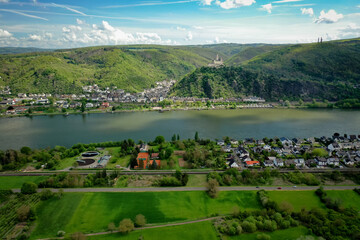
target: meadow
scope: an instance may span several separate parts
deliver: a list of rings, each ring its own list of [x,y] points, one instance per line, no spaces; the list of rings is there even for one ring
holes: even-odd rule
[[[341,200],[341,204],[345,207],[352,207],[359,211],[360,211],[360,195],[353,191],[334,191],[328,190],[330,191],[326,191],[326,192],[330,198],[335,199],[339,199]]]
[[[318,207],[323,208],[324,206],[321,202],[319,198],[316,196],[315,191],[268,191],[268,192],[270,199],[275,201],[280,204],[280,203],[285,201],[290,203],[294,208],[294,211],[299,211],[303,208],[309,210],[315,207]]]
[[[236,205],[243,209],[259,209],[260,207],[255,191],[242,191],[240,192],[221,192],[218,198],[212,199],[204,192],[154,192],[132,193],[66,193],[63,198],[59,199],[54,198],[41,203],[37,210],[37,214],[38,218],[35,230],[32,235],[32,239],[47,237],[54,237],[59,230],[71,233],[80,231],[85,233],[98,232],[106,230],[109,223],[114,222],[117,226],[121,220],[125,218],[130,218],[134,219],[137,214],[142,214],[146,217],[148,224],[156,224],[192,220],[209,217],[215,214],[229,214]]]
[[[9,176],[0,176],[0,190],[6,190],[10,189],[21,188],[22,184],[26,182],[31,182],[38,183],[46,179],[48,177],[46,176],[15,176],[17,177]]]
[[[118,233],[117,234],[99,235],[101,236],[88,237],[88,239],[105,240],[113,240],[117,239],[128,240],[132,239],[133,240],[138,240],[141,236],[145,239],[179,240],[188,239],[186,240],[196,239],[217,240],[216,233],[211,222],[207,220],[206,222],[202,222],[183,225],[159,228],[142,230],[133,231],[127,235],[123,235]]]

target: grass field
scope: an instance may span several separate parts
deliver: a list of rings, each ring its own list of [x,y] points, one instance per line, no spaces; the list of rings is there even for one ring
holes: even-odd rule
[[[0,179],[0,188],[1,190],[5,190],[17,188],[21,188],[22,184],[26,182],[31,182],[38,183],[46,179],[48,177],[46,176],[1,176]]]
[[[310,210],[314,207],[324,207],[319,198],[316,196],[314,191],[268,191],[270,198],[278,203],[280,203],[284,201],[288,202],[293,205],[294,209],[294,211],[299,211],[303,208]]]
[[[330,198],[335,199],[340,199],[344,207],[352,207],[359,211],[360,211],[360,195],[353,191],[329,191],[331,190],[327,191],[326,192]]]
[[[72,167],[74,163],[79,156],[77,156],[70,158],[66,158],[59,161],[59,163],[56,167],[56,170],[61,170],[67,168]]]
[[[203,222],[184,225],[168,227],[161,228],[155,229],[150,229],[134,231],[127,235],[115,234],[104,235],[91,237],[88,237],[88,239],[99,240],[113,240],[117,239],[128,240],[138,240],[141,235],[145,239],[151,239],[156,240],[154,239],[171,240],[184,240],[182,239],[191,240],[205,239],[208,240],[217,240],[216,233],[211,222],[207,221],[208,222]]]
[[[55,236],[59,230],[63,230],[68,233],[71,233],[80,231],[86,233],[106,230],[108,223],[113,222],[117,225],[124,218],[133,218],[138,214],[143,214],[146,218],[148,223],[162,223],[191,220],[207,217],[215,213],[222,214],[230,213],[236,205],[244,209],[259,209],[259,204],[255,192],[221,192],[218,198],[214,199],[209,198],[205,192],[155,192],[133,193],[67,193],[63,198],[59,200],[55,198],[42,203],[37,210],[37,226],[31,238],[50,237]]]
[[[189,179],[187,185],[185,186],[192,187],[201,187],[206,186],[206,184],[207,180],[206,182],[207,175],[205,174],[198,174],[196,175],[189,175]]]
[[[284,230],[280,230],[273,232],[266,232],[265,234],[269,235],[270,236],[272,240],[295,240],[302,236],[306,236],[309,235],[308,230],[307,228],[300,226],[301,227],[292,228]],[[257,233],[247,234],[242,234],[238,236],[228,237],[225,239],[238,240],[258,240],[257,235],[261,233],[259,232],[255,232]]]
[[[122,157],[119,156],[119,153],[120,147],[115,147],[111,148],[106,148],[105,151],[108,151],[109,155],[111,155],[112,156],[106,167],[106,168],[111,169],[116,167],[116,165],[120,165],[122,167],[126,167],[128,166],[130,162],[130,158],[131,156],[129,155]]]

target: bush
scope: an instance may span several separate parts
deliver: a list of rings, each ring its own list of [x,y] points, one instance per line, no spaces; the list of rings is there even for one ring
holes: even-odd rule
[[[57,237],[63,237],[65,235],[65,231],[63,231],[61,230],[57,232]]]
[[[37,185],[35,183],[31,182],[26,182],[25,184],[24,182],[21,188],[21,193],[26,194],[33,194],[37,192]]]
[[[114,223],[112,222],[108,224],[108,230],[111,232],[115,231],[116,227]]]
[[[50,189],[44,189],[40,194],[41,201],[42,200],[47,200],[53,197],[53,195],[54,195]]]
[[[216,198],[218,196],[219,190],[219,184],[217,180],[215,179],[210,179],[208,182],[207,188],[207,192],[210,197],[212,198]]]
[[[18,210],[17,208],[17,217],[20,222],[24,222],[24,221],[28,220],[30,213],[30,207],[26,205],[21,206]]]
[[[174,177],[167,176],[157,181],[156,185],[161,186],[182,186],[182,184],[178,179]]]
[[[120,222],[119,227],[119,232],[126,234],[130,232],[134,229],[134,224],[131,219],[124,219]]]
[[[146,223],[146,219],[144,215],[140,214],[138,214],[137,216],[136,214],[135,221],[135,226],[140,227],[144,226]]]
[[[264,233],[260,233],[262,234],[258,234],[256,238],[256,239],[261,240],[269,240],[272,238],[270,236]]]

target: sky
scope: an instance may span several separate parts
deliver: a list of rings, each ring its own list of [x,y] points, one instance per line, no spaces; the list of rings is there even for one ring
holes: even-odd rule
[[[0,47],[29,47],[52,48],[68,48],[102,45],[142,44],[185,45],[225,43],[302,43],[315,42],[321,36],[324,41],[340,39],[360,37],[360,0],[208,0],[101,0],[78,0],[74,1],[44,0],[0,0]]]

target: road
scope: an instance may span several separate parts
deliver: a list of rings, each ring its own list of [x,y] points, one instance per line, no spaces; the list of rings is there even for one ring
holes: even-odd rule
[[[206,191],[206,187],[152,187],[148,188],[66,188],[62,190],[65,192],[71,193],[78,192],[163,192],[178,191],[176,192],[183,191]],[[319,186],[310,186],[288,187],[282,187],[279,190],[278,187],[248,187],[234,186],[232,187],[219,187],[220,191],[257,191],[262,189],[269,191],[311,191],[315,190],[319,188]],[[324,190],[352,190],[355,188],[360,188],[360,184],[356,186],[324,186]],[[20,192],[20,189],[13,189],[14,192]],[[50,189],[51,191],[56,192],[59,190],[57,189]],[[38,193],[42,191],[42,189],[38,189]]]
[[[12,172],[0,173],[0,176],[46,176],[53,175],[59,173],[68,172],[73,174],[86,175],[93,173],[96,173],[97,170],[82,170],[78,171],[74,170],[69,171],[57,170],[59,171],[45,172]],[[175,170],[157,171],[159,170],[150,170],[136,171],[133,170],[129,171],[119,171],[120,175],[167,175],[175,173]],[[305,173],[320,173],[331,172],[335,170],[341,172],[356,172],[360,173],[360,168],[347,168],[337,169],[327,168],[321,169],[295,169],[298,171]],[[204,170],[200,171],[201,170],[192,170],[188,171],[184,170],[182,171],[188,174],[207,174],[210,172],[218,172],[220,173],[225,171]],[[293,172],[296,170],[288,169],[278,169],[279,173],[284,173]],[[107,170],[107,173],[110,173],[117,170]],[[265,169],[257,169],[257,171],[262,171]],[[103,169],[98,169],[99,172]],[[271,169],[274,170],[276,169]]]

